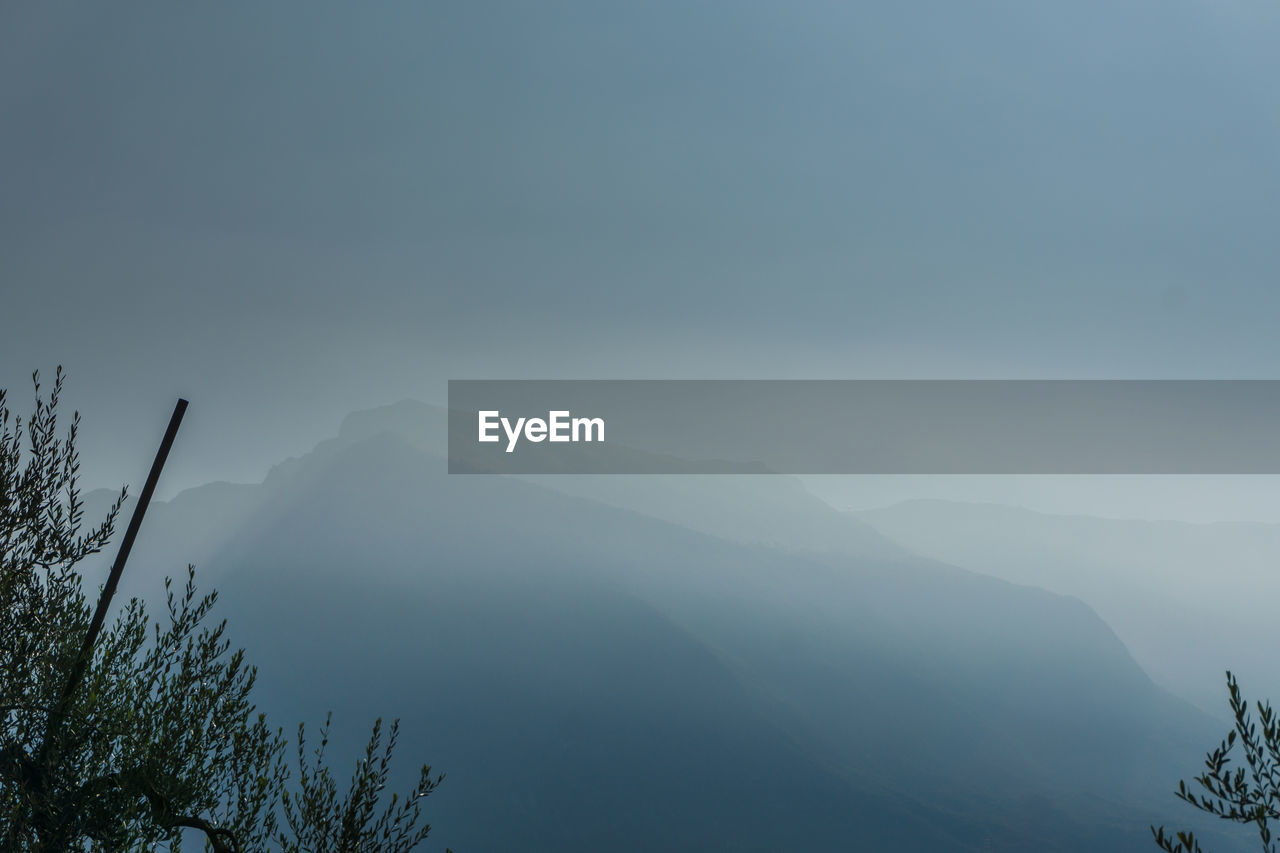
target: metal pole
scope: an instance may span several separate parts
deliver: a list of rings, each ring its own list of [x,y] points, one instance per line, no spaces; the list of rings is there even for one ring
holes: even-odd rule
[[[74,693],[91,657],[93,647],[103,626],[108,608],[115,593],[126,562],[138,532],[188,404],[187,400],[180,398],[177,402],[169,423],[121,543],[120,549],[111,569],[83,644],[76,668],[68,680],[64,700]]]
[[[125,563],[129,555],[188,404],[187,400],[179,398],[176,405],[142,491],[139,496],[116,557],[102,592],[79,655],[74,662],[58,704],[50,716],[42,749],[42,759],[46,757],[54,739],[56,728],[60,727],[92,658],[93,648],[105,622],[106,615],[119,583]]]

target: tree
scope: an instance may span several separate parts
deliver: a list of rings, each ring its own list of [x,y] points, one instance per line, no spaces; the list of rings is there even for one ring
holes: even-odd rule
[[[150,850],[161,844],[180,851],[185,833],[196,833],[206,850],[222,853],[277,849],[290,853],[406,853],[425,839],[431,826],[421,821],[422,802],[442,780],[425,765],[408,796],[383,798],[399,721],[384,736],[382,721],[375,723],[368,747],[343,797],[324,759],[328,722],[313,760],[304,755],[305,729],[298,727],[298,776],[295,782],[287,763],[288,739],[256,710],[251,697],[257,674],[226,637],[226,623],[210,620],[217,594],[198,595],[192,566],[179,589],[166,579],[166,614],[154,621],[143,602],[131,599],[100,632],[90,630],[95,618],[78,564],[110,543],[126,494],[123,489],[102,522],[86,529],[78,485],[78,412],[60,439],[57,410],[64,377],[60,368],[49,396],[42,398],[37,374],[35,411],[26,423],[10,415],[5,391],[0,389],[0,850],[36,852]]]
[[[1205,760],[1205,771],[1194,779],[1199,790],[1180,780],[1176,796],[1203,812],[1225,820],[1254,826],[1259,836],[1263,853],[1277,853],[1277,844],[1272,839],[1271,823],[1280,819],[1280,721],[1268,702],[1256,702],[1256,723],[1248,703],[1243,698],[1237,681],[1230,671],[1226,675],[1234,726],[1217,748],[1208,753]],[[1152,833],[1158,846],[1169,853],[1204,853],[1193,832],[1186,831],[1171,832],[1153,826]],[[1231,754],[1238,744],[1243,752],[1245,766],[1232,767]]]

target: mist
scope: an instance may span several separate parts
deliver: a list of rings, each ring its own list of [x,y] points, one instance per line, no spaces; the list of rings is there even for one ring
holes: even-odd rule
[[[68,370],[65,407],[82,411],[82,484],[97,490],[140,485],[175,397],[192,401],[125,580],[126,593],[155,601],[163,578],[194,562],[263,675],[262,707],[285,721],[338,710],[337,746],[353,748],[367,716],[403,716],[407,751],[446,770],[432,837],[459,850],[1130,850],[1149,844],[1148,824],[1195,821],[1170,793],[1226,731],[1223,669],[1238,669],[1250,696],[1280,697],[1269,614],[1280,547],[1280,486],[1274,477],[460,477],[447,475],[441,413],[448,379],[1271,379],[1275,375],[1280,178],[1280,12],[1265,2],[887,3],[299,3],[180,6],[134,0],[99,7],[63,2],[0,7],[0,382],[15,413],[27,409],[33,371]],[[1214,849],[1246,849],[1219,828]]]

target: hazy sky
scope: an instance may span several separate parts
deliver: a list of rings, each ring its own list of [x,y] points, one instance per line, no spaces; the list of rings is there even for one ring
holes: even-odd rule
[[[69,367],[72,402],[86,411],[86,471],[95,484],[140,479],[176,394],[193,402],[167,484],[260,478],[269,464],[332,433],[344,412],[409,397],[441,401],[446,377],[1277,377],[1280,172],[1279,8],[1262,0],[864,3],[466,3],[0,4],[0,383],[24,402],[30,370]]]

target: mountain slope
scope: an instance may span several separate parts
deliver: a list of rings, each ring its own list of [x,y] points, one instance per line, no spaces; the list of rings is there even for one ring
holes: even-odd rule
[[[868,523],[917,552],[1015,582],[1032,584],[1080,598],[1098,611],[1157,682],[1217,716],[1227,713],[1223,670],[1233,669],[1250,695],[1280,696],[1272,649],[1280,642],[1272,605],[1280,591],[1280,526],[1254,523],[1191,524],[1182,522],[1127,520],[1044,514],[1013,507],[940,501],[912,501],[856,515],[857,527]]]
[[[427,757],[450,774],[431,810],[441,838],[456,849],[513,850],[1132,850],[1148,846],[1146,824],[1180,812],[1167,792],[1219,732],[1207,719],[1154,686],[1103,622],[1080,601],[913,557],[875,557],[736,542],[514,478],[451,475],[394,416],[379,430],[376,412],[366,426],[280,468],[263,485],[246,490],[235,520],[208,563],[236,637],[263,667],[262,702],[281,721],[338,711],[334,755],[354,754],[363,724],[377,714],[404,716],[403,762]]]

